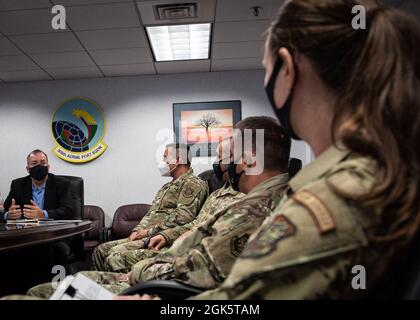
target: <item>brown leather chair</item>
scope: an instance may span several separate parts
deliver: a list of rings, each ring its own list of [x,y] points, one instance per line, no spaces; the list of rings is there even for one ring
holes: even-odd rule
[[[89,253],[93,252],[94,248],[100,244],[101,240],[101,235],[105,226],[105,215],[103,209],[97,206],[91,205],[84,205],[84,218],[89,220],[92,222],[91,229],[85,234],[84,241],[84,249],[85,253],[89,254]]]
[[[84,219],[83,215],[84,211],[84,183],[83,178],[79,177],[62,175],[57,175],[56,177],[64,178],[65,179],[69,181],[70,185],[71,202],[73,215],[72,219]]]
[[[147,204],[130,204],[121,206],[117,209],[114,215],[113,220],[111,227],[108,232],[106,232],[104,236],[106,239],[106,241],[112,240],[116,240],[126,238],[130,235],[132,231],[146,214],[151,206]]]
[[[59,257],[55,263],[58,264],[68,265],[76,261],[81,261],[85,259],[83,247],[84,239],[82,235],[78,235],[59,241],[54,244],[55,247],[54,252],[55,250],[54,256]],[[74,176],[56,175],[57,178],[65,179],[69,181],[70,185],[70,190],[71,204],[73,215],[72,219],[84,219],[83,215],[84,201],[84,183],[83,178]]]

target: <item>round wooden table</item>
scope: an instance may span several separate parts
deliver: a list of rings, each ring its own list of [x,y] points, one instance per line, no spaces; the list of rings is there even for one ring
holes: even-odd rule
[[[36,224],[24,223],[20,224],[6,224],[4,223],[0,224],[0,253],[6,251],[19,249],[31,246],[34,246],[63,239],[86,232],[91,229],[91,221],[87,220],[62,220],[56,221],[40,221]]]
[[[55,263],[55,259],[53,247],[57,241],[69,241],[64,239],[80,235],[91,229],[91,221],[87,220],[53,220],[51,221],[40,221],[35,224],[24,223],[14,224],[0,224],[0,275],[2,278],[0,286],[0,297],[9,294],[24,294],[26,290],[35,285],[45,282],[49,282],[55,274],[52,273],[52,268]]]

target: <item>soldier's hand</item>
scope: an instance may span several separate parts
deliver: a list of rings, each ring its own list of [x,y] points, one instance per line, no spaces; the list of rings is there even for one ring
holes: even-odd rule
[[[148,234],[147,230],[138,230],[138,231],[131,232],[133,233],[129,236],[129,240],[132,241],[139,240],[147,236]]]
[[[165,246],[166,246],[166,241],[165,237],[161,235],[157,235],[150,239],[149,246],[148,244],[148,249],[150,249],[159,250]]]
[[[134,241],[134,240],[137,235],[137,231],[133,231],[128,238],[130,241]]]
[[[12,202],[10,207],[8,211],[8,214],[7,219],[13,220],[18,219],[20,218],[22,214],[22,210],[21,210],[19,205],[16,205],[15,199],[12,199]]]
[[[129,275],[131,274],[127,273],[126,274],[122,274],[120,277],[119,281],[124,282],[129,282]]]
[[[31,205],[24,205],[23,213],[25,217],[25,218],[32,219],[40,219],[45,218],[45,215],[42,209],[39,208],[33,200],[31,200]]]

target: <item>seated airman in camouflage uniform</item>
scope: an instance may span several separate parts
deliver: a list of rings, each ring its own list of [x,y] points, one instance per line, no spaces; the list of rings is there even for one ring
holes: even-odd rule
[[[119,293],[133,284],[154,279],[175,279],[194,286],[204,288],[213,288],[218,286],[227,276],[235,260],[241,253],[246,244],[249,237],[272,211],[282,196],[288,180],[287,170],[290,148],[290,138],[281,133],[281,127],[274,119],[266,117],[250,117],[235,125],[243,135],[245,129],[250,129],[255,137],[259,128],[264,130],[262,145],[257,146],[255,140],[241,152],[231,154],[231,163],[226,166],[233,188],[248,194],[244,197],[233,203],[223,210],[219,210],[203,223],[195,226],[194,231],[181,241],[175,241],[171,248],[153,258],[142,260],[134,266],[129,274],[105,272],[83,272],[83,274],[96,281],[115,293]],[[32,288],[29,292],[30,295],[47,298],[53,293],[50,283]],[[252,168],[257,168],[261,165],[259,156],[254,156],[259,152],[264,152],[262,172],[252,174]],[[239,155],[237,161],[233,162],[234,154]]]
[[[389,298],[393,296],[403,265],[399,263],[411,255],[406,249],[419,230],[420,164],[419,142],[420,138],[420,70],[418,61],[420,36],[420,26],[416,20],[397,10],[374,4],[367,9],[368,30],[354,30],[350,24],[352,18],[351,9],[360,1],[328,0],[291,0],[284,5],[277,20],[269,31],[265,57],[267,91],[275,110],[294,136],[300,136],[308,141],[318,158],[290,181],[286,196],[274,212],[253,235],[225,281],[218,289],[201,294],[195,299],[328,299]],[[291,92],[295,82],[290,124],[278,101],[286,101],[289,92],[279,89],[289,87]]]
[[[215,171],[219,179],[225,181],[225,185],[221,188],[213,192],[207,199],[196,218],[188,224],[180,225],[158,232],[156,236],[152,237],[147,248],[110,253],[106,260],[110,270],[117,272],[129,272],[132,266],[144,259],[153,257],[164,251],[169,247],[180,237],[186,237],[194,227],[203,223],[211,217],[216,212],[222,210],[232,203],[246,195],[233,189],[229,182],[227,171]],[[230,139],[228,138],[220,142],[218,149],[218,157],[222,162],[222,147],[230,148]],[[226,154],[229,158],[229,153]],[[224,166],[222,163],[220,166]]]
[[[135,228],[129,238],[109,242],[102,244],[95,249],[92,257],[93,267],[94,270],[113,271],[114,263],[116,259],[119,270],[129,270],[131,266],[130,260],[125,260],[120,258],[121,254],[144,247],[145,239],[158,233],[171,228],[188,224],[195,219],[206,199],[208,195],[208,184],[193,174],[193,170],[190,167],[190,156],[189,147],[182,144],[168,144],[165,150],[163,164],[160,169],[163,176],[171,176],[173,180],[165,184],[158,192],[148,212],[145,216]]]

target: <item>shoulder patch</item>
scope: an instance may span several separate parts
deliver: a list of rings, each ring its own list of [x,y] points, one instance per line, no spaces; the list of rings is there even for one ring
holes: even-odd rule
[[[281,214],[276,216],[270,221],[266,221],[263,228],[259,231],[255,238],[250,241],[247,245],[244,251],[241,256],[241,258],[246,259],[254,259],[263,257],[268,255],[274,251],[277,247],[277,243],[284,239],[294,235],[297,229],[295,225],[287,218]]]
[[[315,195],[308,191],[300,191],[292,195],[292,198],[297,202],[303,206],[309,211],[317,226],[321,234],[327,233],[336,229],[336,225],[334,220],[330,212],[323,202]]]
[[[191,198],[194,194],[194,188],[191,186],[188,185],[183,188],[183,192],[182,193],[183,197],[187,198]]]
[[[231,239],[230,244],[231,252],[233,256],[238,257],[240,256],[246,245],[249,238],[249,234],[245,234],[241,237],[237,236]]]

